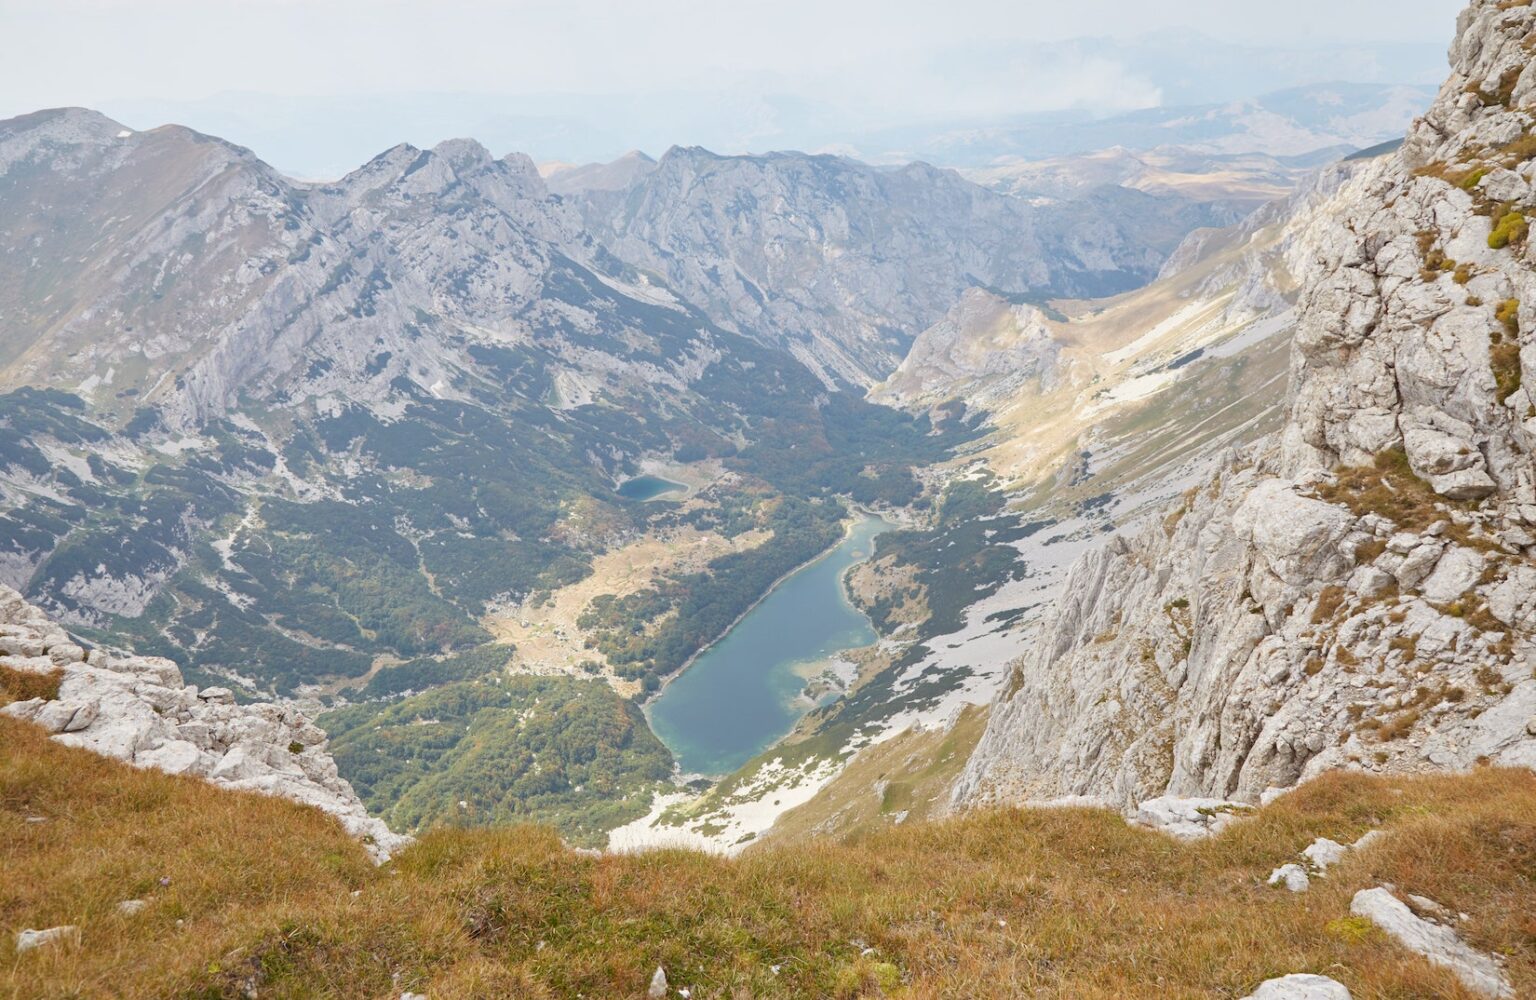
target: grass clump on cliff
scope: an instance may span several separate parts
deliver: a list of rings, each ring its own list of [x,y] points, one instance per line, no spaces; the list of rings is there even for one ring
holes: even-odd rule
[[[1523,375],[1520,357],[1520,343],[1519,300],[1511,299],[1501,304],[1495,316],[1504,330],[1495,329],[1490,338],[1490,363],[1497,386],[1497,397],[1502,403],[1521,388]]]
[[[1524,214],[1516,209],[1508,208],[1496,217],[1494,227],[1488,239],[1489,248],[1499,250],[1523,243],[1529,235],[1529,223]]]
[[[1317,484],[1316,491],[1321,499],[1346,506],[1358,516],[1374,513],[1387,517],[1404,529],[1420,531],[1445,518],[1441,499],[1428,484],[1414,473],[1403,449],[1387,449],[1376,456],[1372,465],[1339,468],[1332,481]]]
[[[1212,1000],[1245,995],[1266,978],[1297,971],[1326,972],[1363,998],[1467,997],[1454,978],[1376,934],[1340,934],[1354,891],[1388,882],[1471,916],[1458,930],[1476,947],[1504,956],[1519,995],[1536,991],[1536,775],[1483,769],[1469,776],[1385,780],[1335,773],[1288,795],[1208,841],[1185,845],[1097,810],[996,811],[903,826],[845,841],[817,840],[760,848],[734,861],[683,852],[598,857],[576,854],[543,829],[445,830],[429,835],[380,870],[324,815],[292,804],[135,769],[51,742],[31,726],[0,721],[0,995],[99,997],[395,997],[408,990],[437,998],[641,997],[657,964],[698,1000],[797,997],[1029,997],[1095,1000],[1151,995]],[[1348,842],[1375,827],[1389,834],[1298,896],[1265,886],[1268,873],[1320,835]],[[79,941],[14,954],[11,931],[78,924]],[[115,912],[127,897],[148,902],[136,917]]]

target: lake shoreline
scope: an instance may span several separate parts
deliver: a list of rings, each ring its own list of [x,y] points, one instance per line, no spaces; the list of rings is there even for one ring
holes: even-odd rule
[[[892,523],[879,515],[861,508],[854,508],[856,516],[846,519],[842,537],[806,561],[791,568],[777,578],[740,614],[707,643],[694,652],[679,668],[663,678],[660,687],[636,701],[643,709],[663,694],[670,685],[688,671],[698,659],[715,647],[781,587],[789,578],[827,558],[847,541],[861,520],[874,519]]]
[[[873,557],[875,538],[895,527],[889,519],[859,507],[844,523],[837,542],[781,575],[746,610],[675,672],[641,708],[653,733],[673,752],[679,773],[714,779],[733,773],[739,755],[750,747],[749,757],[785,738],[809,708],[798,695],[818,666],[874,639],[874,624],[853,598],[847,584],[849,571]],[[702,664],[709,664],[707,675],[697,675]],[[764,606],[775,609],[764,619]]]

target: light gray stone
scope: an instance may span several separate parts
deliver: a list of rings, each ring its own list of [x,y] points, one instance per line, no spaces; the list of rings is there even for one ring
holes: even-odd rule
[[[1327,838],[1319,838],[1301,852],[1319,872],[1325,871],[1342,860],[1349,849],[1347,846]]]
[[[78,940],[80,931],[76,925],[63,925],[41,930],[25,929],[16,934],[15,942],[16,952],[20,954],[43,946]]]
[[[1468,946],[1451,928],[1425,920],[1415,915],[1409,907],[1384,887],[1359,891],[1351,903],[1351,913],[1370,920],[1402,946],[1451,971],[1471,990],[1482,996],[1502,1000],[1516,996],[1499,961]]]
[[[1285,865],[1273,871],[1268,880],[1268,884],[1272,886],[1283,886],[1292,893],[1300,893],[1308,891],[1310,887],[1310,879],[1308,873],[1302,866],[1293,863]]]
[[[1333,979],[1312,974],[1294,974],[1265,982],[1245,1000],[1352,1000],[1348,989]]]
[[[1444,603],[1456,600],[1476,585],[1484,570],[1485,564],[1483,556],[1474,550],[1462,547],[1451,547],[1440,558],[1433,571],[1422,584],[1423,595],[1429,600]]]
[[[33,699],[0,707],[4,715],[41,725],[59,742],[144,767],[205,778],[219,784],[288,798],[320,809],[336,817],[348,832],[364,841],[374,858],[382,861],[409,842],[369,815],[349,784],[339,777],[334,761],[324,747],[326,735],[300,712],[280,705],[237,705],[227,689],[209,689],[199,698],[194,689],[185,687],[175,663],[161,658],[96,655],[81,660],[65,654],[62,667],[40,656],[35,669],[63,671],[56,700]],[[0,584],[0,626],[11,629],[10,637],[58,649],[64,642],[46,617],[12,590]],[[293,744],[306,748],[302,754],[292,753]]]

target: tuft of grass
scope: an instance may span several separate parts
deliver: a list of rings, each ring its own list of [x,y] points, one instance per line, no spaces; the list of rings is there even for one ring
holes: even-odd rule
[[[1494,227],[1488,239],[1489,248],[1501,250],[1524,242],[1529,234],[1529,224],[1524,214],[1515,208],[1506,208],[1502,214],[1497,215]]]
[[[1414,472],[1403,448],[1394,448],[1378,453],[1370,466],[1341,467],[1335,470],[1333,481],[1316,484],[1315,493],[1321,499],[1346,506],[1358,516],[1374,513],[1386,517],[1403,529],[1422,533],[1437,522],[1448,520],[1450,512],[1455,509],[1469,510],[1473,504],[1446,500],[1436,494],[1431,486]],[[1487,552],[1503,552],[1496,543],[1484,536],[1477,535],[1467,526],[1451,523],[1444,529],[1444,536],[1461,545]]]
[[[49,700],[56,699],[63,676],[62,670],[56,670],[46,673],[39,673],[16,670],[10,667],[0,666],[0,705],[18,701],[27,701],[38,698]]]
[[[15,955],[9,932],[0,934],[0,997],[395,997],[406,991],[456,998],[641,997],[657,964],[696,998],[1038,998],[1105,1000],[1134,996],[1214,998],[1246,995],[1262,980],[1294,971],[1325,971],[1362,997],[1466,996],[1453,976],[1396,946],[1348,913],[1354,891],[1386,882],[1472,915],[1458,930],[1476,947],[1504,957],[1519,996],[1536,993],[1536,774],[1485,767],[1469,775],[1383,779],[1354,774],[1328,774],[1246,817],[1212,840],[1185,843],[1131,826],[1104,810],[995,810],[857,835],[764,845],[732,860],[678,851],[595,857],[570,852],[551,831],[529,828],[434,831],[379,870],[330,818],[296,805],[136,769],[55,744],[33,728],[0,718],[0,931],[76,923],[81,943]],[[1349,842],[1374,827],[1388,835],[1349,857],[1300,897],[1266,891],[1265,876],[1319,835]],[[150,905],[134,918],[116,914],[117,901],[138,897]]]
[[[1519,311],[1521,304],[1518,299],[1510,299],[1501,303],[1496,313],[1496,318],[1503,328],[1503,332],[1495,331],[1490,338],[1490,364],[1497,387],[1497,397],[1502,403],[1521,388],[1523,379],[1519,340],[1520,330]]]
[[[1327,933],[1348,945],[1359,945],[1379,936],[1381,932],[1372,921],[1364,917],[1349,916],[1330,921],[1324,928]]]
[[[1484,107],[1509,106],[1523,69],[1517,66],[1506,71],[1495,84],[1492,90],[1485,89],[1475,83],[1468,85],[1467,92],[1477,95]]]
[[[1348,593],[1342,586],[1330,585],[1321,590],[1316,607],[1310,621],[1315,625],[1334,620],[1342,609],[1348,597]]]
[[[1355,554],[1357,563],[1364,565],[1374,563],[1386,550],[1388,542],[1384,539],[1373,539],[1361,543],[1356,547]]]

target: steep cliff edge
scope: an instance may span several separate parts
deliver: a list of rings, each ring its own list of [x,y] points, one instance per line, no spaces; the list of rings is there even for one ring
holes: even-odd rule
[[[1337,767],[1397,773],[1494,763],[1536,766],[1536,679],[1532,678],[1532,636],[1536,629],[1536,380],[1536,267],[1525,217],[1536,213],[1536,10],[1529,5],[1476,0],[1462,15],[1451,54],[1452,75],[1401,151],[1361,168],[1287,252],[1301,285],[1287,422],[1281,434],[1238,454],[1166,519],[1085,558],[1073,571],[1036,647],[1020,661],[954,794],[959,805],[1082,794],[1124,807],[1160,794],[1250,799]]]

